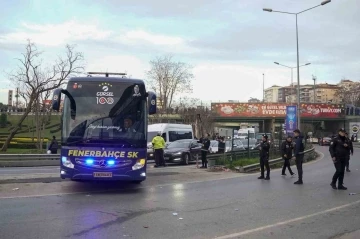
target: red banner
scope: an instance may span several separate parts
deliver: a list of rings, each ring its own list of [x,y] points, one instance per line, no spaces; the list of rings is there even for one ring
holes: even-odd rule
[[[280,103],[212,103],[211,106],[213,112],[222,117],[283,117],[285,118],[286,114],[286,106],[291,105],[292,104]],[[303,103],[300,105],[301,117],[309,118],[311,117],[322,118],[336,118],[345,116],[345,110],[343,105],[339,104],[309,104]]]

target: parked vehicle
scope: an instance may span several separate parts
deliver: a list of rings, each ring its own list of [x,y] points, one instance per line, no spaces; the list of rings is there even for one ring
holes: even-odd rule
[[[175,141],[185,139],[194,139],[193,129],[191,125],[181,124],[169,124],[166,123],[162,124],[154,124],[148,125],[148,134],[147,136],[148,148],[152,147],[151,143],[152,139],[156,136],[158,132],[161,132],[162,136],[167,144],[168,144]]]
[[[158,132],[161,132],[162,136],[164,139],[167,145],[177,140],[186,139],[194,139],[193,130],[191,125],[179,124],[169,124],[165,123],[163,124],[156,124],[148,125],[147,146],[147,159],[154,159],[154,154],[151,141],[156,136]]]
[[[166,147],[164,151],[164,155],[165,161],[170,162],[176,162],[181,163],[187,165],[191,161],[197,160],[196,159],[196,157],[201,158],[201,150],[202,144],[198,143],[197,140],[189,139],[185,139],[183,140],[178,140],[171,143]]]
[[[236,151],[241,151],[245,150],[245,148],[241,140],[239,139],[234,139],[233,142],[234,143],[233,148],[231,146],[232,140],[226,140],[225,143],[225,152],[231,152],[231,150]],[[217,153],[218,151],[218,141],[214,140],[212,140],[210,144],[209,152],[212,153]]]
[[[320,146],[329,145],[330,145],[330,143],[332,139],[331,137],[323,137],[318,140],[320,141],[318,141]]]
[[[255,139],[255,129],[253,128],[247,128],[245,129],[239,129],[238,132],[238,137],[241,139],[247,139],[249,137],[251,139]]]

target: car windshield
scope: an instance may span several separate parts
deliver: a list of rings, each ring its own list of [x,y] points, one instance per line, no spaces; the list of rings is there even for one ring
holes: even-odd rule
[[[191,141],[175,141],[171,143],[166,147],[169,148],[189,148],[190,142]]]
[[[66,144],[75,142],[82,143],[99,143],[103,142],[120,143],[129,143],[133,144],[146,143],[146,136],[145,123],[147,119],[146,111],[145,90],[144,85],[138,86],[135,93],[136,84],[128,82],[116,82],[112,83],[94,82],[89,82],[80,83],[69,83],[67,91],[70,95],[65,97],[63,113],[62,128],[62,143]]]

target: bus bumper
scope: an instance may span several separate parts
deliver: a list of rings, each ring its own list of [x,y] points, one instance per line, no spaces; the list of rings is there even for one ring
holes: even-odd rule
[[[91,170],[81,170],[74,168],[69,168],[61,166],[60,171],[60,176],[63,180],[68,178],[74,180],[91,180],[114,181],[144,181],[146,178],[146,169],[145,167],[137,170],[118,170],[110,172],[111,171]],[[99,177],[99,173],[104,175]]]

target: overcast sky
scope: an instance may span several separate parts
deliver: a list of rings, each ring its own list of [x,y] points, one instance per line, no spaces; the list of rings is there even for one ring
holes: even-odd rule
[[[52,60],[58,54],[64,51],[65,44],[76,44],[78,50],[84,53],[88,71],[106,71],[127,72],[135,77],[144,78],[150,60],[157,56],[172,53],[177,60],[186,62],[194,66],[193,97],[199,98],[207,102],[233,100],[247,101],[251,97],[262,98],[262,74],[265,73],[265,88],[275,84],[285,85],[290,83],[290,69],[273,64],[274,60],[286,65],[296,66],[295,16],[285,14],[264,12],[261,8],[270,8],[281,11],[296,12],[315,6],[321,2],[316,0],[187,0],[177,1],[155,0],[110,0],[106,1],[74,0],[52,0],[2,1],[0,12],[0,102],[7,102],[7,89],[15,87],[7,79],[6,73],[16,68],[16,59],[23,52],[26,39],[30,39],[37,44],[40,49],[46,51],[43,56],[44,62]],[[316,75],[318,82],[336,83],[345,77],[358,82],[360,73],[360,13],[360,0],[333,0],[328,4],[298,15],[299,35],[300,64],[311,62],[310,66],[300,68],[300,83],[312,83],[311,76]],[[296,75],[294,70],[294,82]]]

